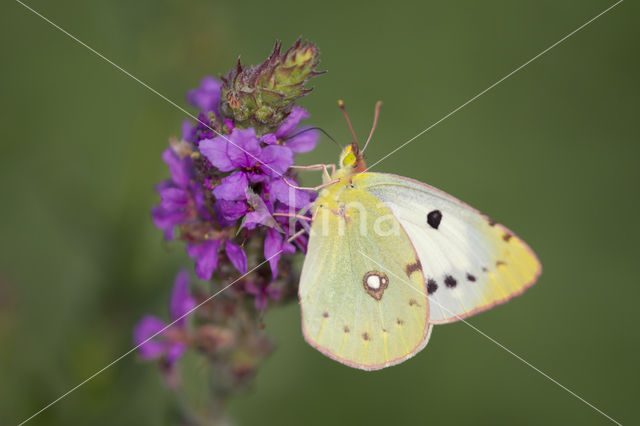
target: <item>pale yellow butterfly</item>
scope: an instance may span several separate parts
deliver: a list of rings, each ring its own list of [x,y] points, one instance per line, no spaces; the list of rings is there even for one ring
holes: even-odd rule
[[[307,342],[327,356],[349,366],[366,370],[376,370],[399,363],[413,356],[426,345],[434,324],[453,322],[503,303],[520,294],[535,282],[541,272],[541,265],[533,251],[513,233],[452,196],[425,184],[393,174],[368,172],[361,152],[354,134],[354,142],[343,150],[340,159],[340,168],[330,176],[326,173],[324,186],[312,208],[313,215],[307,252],[302,271],[299,288],[303,333]],[[377,104],[374,128],[380,108]]]

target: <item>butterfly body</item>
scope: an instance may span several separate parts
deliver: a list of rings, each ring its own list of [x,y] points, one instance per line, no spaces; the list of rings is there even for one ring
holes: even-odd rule
[[[341,167],[315,200],[308,249],[300,280],[299,293],[305,339],[324,354],[346,365],[367,370],[375,370],[399,363],[414,355],[427,344],[433,325],[456,321],[500,304],[521,293],[535,282],[541,271],[540,263],[531,249],[510,231],[450,195],[417,181],[392,174],[368,172],[355,142],[343,151],[340,161]]]

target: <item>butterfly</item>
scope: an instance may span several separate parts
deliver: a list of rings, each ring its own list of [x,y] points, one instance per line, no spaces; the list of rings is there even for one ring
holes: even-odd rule
[[[339,169],[330,175],[325,165],[325,182],[312,207],[312,218],[307,251],[300,278],[299,291],[303,333],[307,342],[327,356],[348,366],[366,370],[377,370],[400,363],[414,355],[426,346],[434,324],[443,324],[460,320],[505,302],[523,292],[535,282],[541,273],[541,264],[529,246],[509,230],[451,195],[416,180],[392,174],[368,172],[361,150],[343,105],[339,103],[355,140],[341,152]],[[371,133],[367,142],[371,139],[380,107],[378,103]]]

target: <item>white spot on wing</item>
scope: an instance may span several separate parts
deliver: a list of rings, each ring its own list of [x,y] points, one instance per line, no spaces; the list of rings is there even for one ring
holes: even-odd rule
[[[380,277],[376,275],[369,275],[366,282],[368,287],[374,290],[376,290],[380,288]]]

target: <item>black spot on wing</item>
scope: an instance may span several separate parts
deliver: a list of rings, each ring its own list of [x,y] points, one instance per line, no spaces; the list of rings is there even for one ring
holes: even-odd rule
[[[427,291],[429,295],[435,293],[435,292],[438,288],[438,286],[435,280],[431,279],[428,279],[427,284]]]
[[[467,280],[471,282],[475,282],[476,281],[476,277],[473,275],[469,273],[467,273],[467,277],[466,275]]]
[[[427,223],[434,229],[438,229],[439,226],[443,216],[440,210],[433,210],[427,214]]]
[[[444,280],[445,284],[448,288],[452,288],[456,287],[457,283],[457,281],[453,276],[449,275],[447,275]]]

